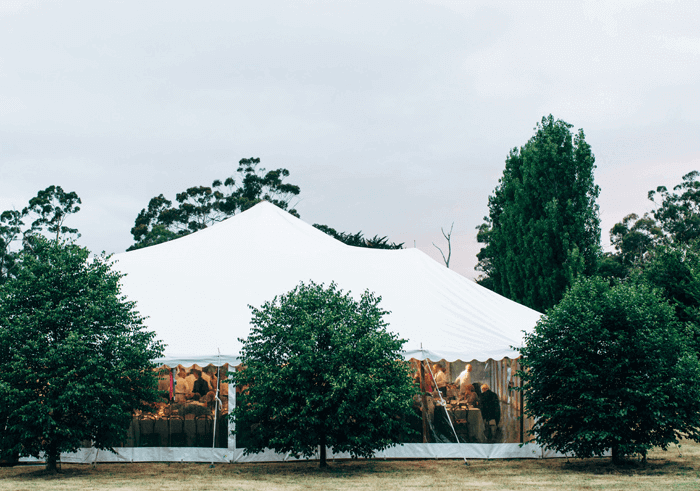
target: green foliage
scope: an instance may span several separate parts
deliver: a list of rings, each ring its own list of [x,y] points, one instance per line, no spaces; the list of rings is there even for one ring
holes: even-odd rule
[[[700,251],[698,241],[688,244],[675,243],[658,246],[650,252],[634,277],[636,281],[644,282],[655,288],[675,309],[676,317],[693,341],[694,350],[700,355]]]
[[[688,345],[688,340],[676,320],[673,308],[662,300],[646,284],[624,283],[612,287],[601,278],[580,278],[571,288],[559,304],[548,311],[531,334],[526,335],[526,347],[521,349],[527,415],[536,419],[532,431],[537,443],[560,452],[571,453],[582,458],[601,454],[609,449],[613,449],[613,459],[619,461],[623,456],[638,453],[644,455],[653,446],[667,447],[682,437],[700,441],[700,363]]]
[[[397,244],[392,242],[388,242],[388,237],[380,237],[376,235],[372,238],[365,238],[361,231],[357,233],[353,234],[342,232],[338,232],[334,229],[326,225],[314,224],[313,226],[334,238],[350,246],[370,248],[385,249],[403,249],[404,242]]]
[[[625,279],[629,276],[631,271],[629,266],[623,264],[621,255],[608,252],[604,252],[598,259],[597,272],[597,276],[608,279],[613,284],[621,279]]]
[[[300,193],[299,186],[282,182],[289,175],[289,171],[283,168],[267,171],[263,168],[258,168],[259,158],[240,159],[238,170],[238,180],[229,177],[223,181],[217,179],[210,186],[195,186],[175,195],[176,205],[161,194],[151,199],[147,207],[140,212],[131,231],[135,242],[128,250],[132,250],[150,246],[184,236],[230,217],[240,211],[244,211],[263,200],[269,201],[282,209],[287,210],[291,199]],[[295,209],[289,209],[289,213],[299,216]]]
[[[655,219],[646,214],[641,218],[634,214],[629,214],[620,222],[614,225],[610,231],[611,243],[620,256],[622,264],[629,267],[641,260],[644,256],[647,253],[660,243],[663,237],[663,233]]]
[[[555,305],[561,298],[565,290],[577,276],[594,274],[600,249],[600,235],[597,199],[600,190],[594,183],[593,173],[595,158],[582,130],[574,136],[569,129],[573,126],[551,116],[545,118],[535,127],[536,133],[521,149],[513,148],[507,158],[503,175],[489,200],[489,215],[478,229],[477,240],[485,245],[478,254],[479,261],[476,269],[483,273],[480,283],[509,298],[540,311]]]
[[[3,429],[0,444],[3,453],[38,457],[43,452],[47,457],[47,467],[54,468],[59,453],[78,450],[83,440],[92,440],[98,449],[109,449],[124,441],[135,408],[146,408],[143,401],[154,401],[156,397],[153,359],[162,355],[162,345],[154,340],[155,333],[145,331],[142,318],[135,310],[135,302],[127,301],[120,293],[120,274],[111,270],[109,257],[104,255],[89,258],[89,251],[73,243],[49,240],[41,236],[28,236],[25,249],[19,255],[15,274],[0,287],[0,425]]]
[[[653,217],[646,214],[641,218],[634,213],[628,215],[620,222],[616,223],[610,231],[610,240],[615,249],[615,253],[603,253],[599,259],[597,274],[602,277],[611,279],[623,279],[628,278],[634,269],[638,267],[654,248],[664,242],[664,234],[658,223]]]
[[[0,213],[0,286],[13,273],[18,256],[18,252],[12,249],[12,245],[20,236],[22,232],[22,226],[24,225],[22,212],[15,210],[8,210]]]
[[[349,452],[354,456],[371,457],[373,452],[399,443],[399,437],[412,432],[407,423],[411,413],[412,396],[417,391],[412,382],[410,365],[402,359],[401,351],[404,341],[387,331],[383,316],[387,313],[378,306],[381,299],[366,291],[358,302],[332,284],[328,288],[312,283],[302,283],[291,291],[266,303],[260,309],[252,307],[252,329],[242,348],[241,357],[245,369],[234,374],[235,383],[244,389],[232,414],[239,436],[246,434],[245,452],[256,453],[268,448],[298,456],[310,457],[321,447],[321,465],[325,466],[325,446],[337,452]]]
[[[700,174],[697,170],[683,176],[681,183],[675,186],[672,193],[664,186],[659,186],[656,190],[649,191],[648,196],[653,202],[658,193],[661,199],[661,203],[653,212],[654,216],[660,223],[663,230],[675,243],[688,243],[700,237],[700,183],[698,179]]]
[[[77,213],[80,209],[81,200],[75,192],[66,192],[59,186],[52,185],[38,192],[36,196],[30,200],[28,206],[21,210],[7,210],[0,213],[0,285],[12,276],[19,254],[19,247],[13,248],[13,244],[30,235],[38,234],[46,230],[58,240],[62,235],[75,234],[79,235],[77,229],[65,226],[65,221],[69,214]],[[32,221],[27,228],[24,222],[28,219]]]
[[[68,227],[64,225],[67,216],[74,213],[77,213],[80,209],[81,200],[75,192],[66,192],[59,186],[51,186],[38,192],[36,197],[32,198],[29,202],[28,211],[33,212],[38,216],[31,224],[32,231],[37,231],[46,227],[47,231],[55,235],[57,241],[62,235],[71,234],[78,234],[77,229]]]

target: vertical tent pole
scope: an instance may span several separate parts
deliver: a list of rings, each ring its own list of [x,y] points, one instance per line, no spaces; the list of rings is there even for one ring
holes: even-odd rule
[[[428,436],[427,407],[427,402],[425,382],[425,372],[423,364],[423,360],[420,360],[420,385],[422,405],[422,423],[423,439],[423,443],[428,443]]]
[[[236,391],[236,384],[229,384],[228,397],[228,406],[229,414],[228,412],[229,421],[231,426],[228,432],[228,448],[231,453],[231,462],[235,462],[237,460],[236,447],[237,440],[235,431],[236,427],[236,423],[235,419],[230,418],[231,412],[235,409],[237,404]],[[232,370],[236,370],[235,365]],[[229,364],[229,370],[231,367]]]
[[[221,360],[220,353],[220,349],[217,349],[218,353],[217,381],[217,385],[215,394],[214,407],[213,435],[212,449],[215,449],[216,439],[216,429],[219,410],[222,405],[219,396],[219,388],[221,383],[220,374]],[[214,463],[212,460],[212,466]]]
[[[521,375],[519,378],[520,395],[519,393],[520,403],[520,443],[523,444],[524,442],[524,395],[522,390],[523,386],[523,380]],[[520,359],[518,359],[518,367],[521,371],[522,368],[520,363]]]

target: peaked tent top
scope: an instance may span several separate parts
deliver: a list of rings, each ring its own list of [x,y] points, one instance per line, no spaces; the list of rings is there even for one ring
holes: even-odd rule
[[[350,291],[355,298],[367,289],[382,297],[380,306],[391,313],[386,316],[390,329],[405,340],[406,357],[454,360],[482,360],[519,356],[511,347],[522,345],[523,331],[531,331],[539,318],[539,313],[505,298],[444,267],[417,249],[389,250],[361,248],[345,245],[272,204],[261,203],[216,225],[170,242],[116,255],[114,268],[127,275],[122,279],[123,292],[131,300],[136,300],[138,312],[147,317],[146,323],[166,345],[164,363],[217,363],[220,349],[222,362],[237,363],[241,344],[238,339],[247,337],[250,327],[250,305],[258,307],[267,301],[294,288],[302,281],[329,284],[333,281],[344,291]]]

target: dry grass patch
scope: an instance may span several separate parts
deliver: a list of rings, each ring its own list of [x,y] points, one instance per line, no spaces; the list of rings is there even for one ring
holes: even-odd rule
[[[99,464],[94,468],[89,465],[64,465],[62,474],[48,475],[42,467],[26,466],[0,469],[0,490],[81,490],[108,489],[150,491],[161,490],[304,490],[378,489],[385,491],[412,489],[435,489],[528,490],[541,489],[569,491],[573,489],[655,491],[659,489],[700,490],[700,444],[688,443],[683,445],[683,455],[679,457],[678,450],[652,452],[645,467],[635,460],[621,466],[613,466],[609,458],[577,460],[571,459],[529,460],[471,460],[466,467],[462,461],[448,460],[364,461],[331,461],[327,469],[319,469],[317,462],[246,464],[217,464],[213,469],[207,464],[160,463],[136,464]]]

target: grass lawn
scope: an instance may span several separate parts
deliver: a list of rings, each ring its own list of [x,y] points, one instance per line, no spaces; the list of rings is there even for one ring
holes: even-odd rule
[[[457,460],[351,461],[329,462],[329,468],[320,470],[317,462],[254,464],[217,464],[213,469],[207,464],[158,463],[138,464],[97,464],[95,468],[90,465],[63,465],[62,474],[48,476],[40,466],[19,466],[12,468],[0,468],[0,490],[86,490],[101,489],[137,490],[290,490],[379,489],[383,491],[410,489],[479,490],[524,490],[537,489],[560,490],[585,489],[604,490],[700,490],[700,444],[687,442],[682,445],[682,457],[674,447],[667,452],[656,450],[651,453],[646,468],[636,461],[617,467],[612,465],[609,458],[578,460],[555,459],[543,460],[470,460],[468,466]]]

